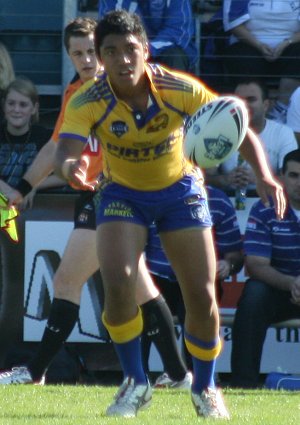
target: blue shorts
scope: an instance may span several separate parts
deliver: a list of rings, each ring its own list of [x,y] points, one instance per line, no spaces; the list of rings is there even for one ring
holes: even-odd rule
[[[139,191],[130,189],[115,183],[111,183],[104,184],[94,199],[97,206],[97,212],[96,221],[97,225],[105,222],[118,221],[124,221],[142,225],[148,227],[155,221],[158,232],[194,227],[211,227],[212,224],[207,202],[206,192],[201,181],[195,175],[189,175],[184,177],[179,181],[164,189],[156,191]]]

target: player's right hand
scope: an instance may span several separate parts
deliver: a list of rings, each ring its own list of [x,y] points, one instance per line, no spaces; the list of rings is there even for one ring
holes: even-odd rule
[[[96,186],[98,182],[97,180],[91,181],[88,180],[88,174],[87,172],[89,164],[89,160],[87,156],[82,156],[79,160],[71,158],[67,159],[63,164],[62,169],[62,173],[65,178],[70,184],[70,185],[75,187],[79,189],[88,190],[95,190],[95,186]]]

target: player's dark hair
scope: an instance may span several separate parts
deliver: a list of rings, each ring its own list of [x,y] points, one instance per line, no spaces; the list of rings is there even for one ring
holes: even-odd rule
[[[295,149],[297,150],[294,150],[285,155],[284,160],[283,158],[282,174],[284,174],[286,172],[287,168],[287,163],[290,161],[294,161],[300,163],[300,149]]]
[[[96,53],[99,58],[100,54],[100,47],[102,46],[104,38],[108,35],[113,34],[121,35],[132,34],[139,38],[144,45],[146,45],[148,41],[145,29],[139,16],[135,14],[130,13],[125,10],[121,9],[121,10],[112,11],[107,13],[103,17],[99,22],[95,30],[95,41]]]
[[[246,77],[244,78],[240,78],[235,86],[235,90],[238,86],[243,85],[247,85],[254,84],[258,86],[261,92],[263,101],[269,99],[269,93],[268,88],[262,79],[250,77]]]
[[[85,37],[91,34],[93,34],[97,25],[97,21],[91,18],[87,17],[78,17],[73,20],[69,22],[69,24],[65,27],[64,32],[64,45],[67,51],[69,51],[69,41],[71,37]]]

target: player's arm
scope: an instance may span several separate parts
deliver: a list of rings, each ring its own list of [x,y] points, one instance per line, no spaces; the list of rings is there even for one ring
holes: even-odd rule
[[[53,171],[54,160],[56,148],[56,144],[51,138],[42,148],[38,153],[33,162],[26,172],[23,177],[32,187],[36,187],[43,180]]]
[[[80,140],[69,138],[64,138],[59,141],[55,155],[54,166],[54,171],[57,176],[72,184],[80,187],[84,189],[94,190],[95,186],[97,182],[89,182],[87,179],[88,157],[82,155],[85,144]]]
[[[217,277],[222,280],[225,279],[231,275],[238,273],[242,268],[244,261],[243,251],[239,250],[238,251],[234,251],[228,252],[224,254],[224,258],[220,260],[218,260],[217,265]]]
[[[256,255],[247,255],[246,258],[245,263],[249,276],[253,279],[259,280],[275,288],[285,291],[291,291],[296,277],[286,274],[280,272],[271,266],[271,259],[267,257],[264,257]]]
[[[275,179],[269,167],[264,150],[260,141],[255,133],[249,128],[245,138],[239,149],[240,152],[243,157],[251,166],[255,173],[257,180],[256,185],[256,189],[262,201],[265,205],[269,205],[268,196],[272,196],[276,212],[278,218],[282,218],[285,210],[286,204],[282,186]]]

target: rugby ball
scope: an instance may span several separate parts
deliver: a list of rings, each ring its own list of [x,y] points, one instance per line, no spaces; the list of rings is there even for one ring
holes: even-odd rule
[[[239,98],[232,96],[222,96],[206,104],[197,110],[188,120],[185,127],[185,135],[183,145],[184,154],[187,159],[194,164],[202,168],[209,168],[217,166],[230,157],[230,155],[238,149],[245,137],[248,127],[248,113],[244,102]]]

